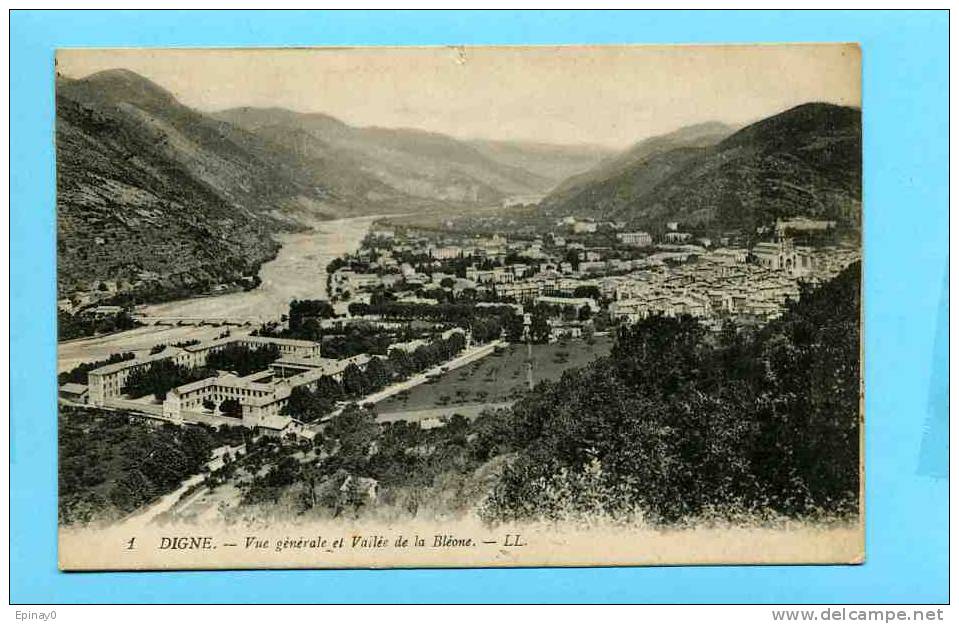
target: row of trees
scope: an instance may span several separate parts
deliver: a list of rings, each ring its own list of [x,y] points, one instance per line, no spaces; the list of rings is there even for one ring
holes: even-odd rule
[[[156,400],[162,401],[168,391],[182,385],[210,377],[216,376],[216,371],[209,368],[195,368],[182,366],[171,360],[160,360],[147,365],[136,368],[128,377],[122,392],[136,398],[152,394]]]
[[[313,390],[303,386],[294,388],[283,413],[297,418],[305,422],[313,422],[331,412],[338,401],[361,398],[396,382],[450,360],[464,349],[466,345],[464,336],[460,333],[454,333],[445,339],[439,338],[419,347],[410,353],[397,349],[391,352],[388,358],[373,357],[363,370],[353,362],[344,370],[340,382],[330,376],[321,377]]]
[[[124,352],[111,354],[107,359],[98,361],[80,364],[69,371],[63,372],[58,374],[58,384],[72,383],[88,384],[88,373],[92,370],[111,364],[134,359],[135,354],[131,352]]]
[[[353,316],[378,315],[389,321],[423,321],[470,329],[476,342],[487,342],[498,338],[504,331],[509,341],[521,340],[523,329],[522,319],[510,305],[478,306],[473,303],[439,303],[435,304],[401,303],[391,299],[389,293],[375,292],[370,303],[353,302],[348,308]],[[274,336],[323,341],[324,355],[335,358],[345,358],[364,353],[385,355],[390,344],[416,337],[409,331],[384,330],[371,325],[353,324],[343,332],[331,333],[321,331],[320,319],[333,317],[333,309],[326,300],[295,300],[290,304],[289,329],[282,329],[276,325],[266,325],[256,331],[255,335]]]
[[[381,316],[388,320],[408,320],[412,319],[428,321],[438,323],[446,323],[462,327],[468,327],[475,318],[494,316],[515,315],[514,311],[509,305],[495,306],[478,306],[466,303],[442,303],[434,304],[406,303],[384,300],[378,302],[374,301],[365,307],[356,307],[357,312]]]
[[[234,372],[240,376],[244,376],[265,369],[280,357],[279,348],[273,344],[268,344],[253,348],[237,344],[229,344],[208,354],[206,364],[207,368]]]
[[[127,310],[122,310],[114,314],[99,316],[82,312],[75,314],[71,314],[62,310],[58,310],[57,319],[58,340],[68,340],[83,337],[132,329],[142,324],[132,318]]]

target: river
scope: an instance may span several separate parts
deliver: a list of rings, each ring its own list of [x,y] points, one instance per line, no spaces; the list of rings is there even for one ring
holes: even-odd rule
[[[260,272],[261,284],[254,290],[215,296],[206,296],[144,306],[139,310],[150,316],[183,317],[254,317],[263,321],[275,319],[286,313],[290,300],[326,298],[326,265],[334,258],[357,248],[377,216],[366,216],[315,223],[311,232],[281,235],[278,239],[282,246],[276,258],[262,265]],[[109,335],[68,341],[58,344],[58,372],[68,370],[83,362],[104,359],[114,352],[129,351],[142,352],[157,344],[211,338],[222,332],[224,328],[187,326],[179,327],[149,326]]]

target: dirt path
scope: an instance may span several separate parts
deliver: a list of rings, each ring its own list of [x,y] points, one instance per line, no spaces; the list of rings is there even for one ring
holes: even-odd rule
[[[411,422],[418,422],[433,419],[439,419],[459,414],[471,420],[475,418],[486,409],[503,409],[511,406],[513,402],[498,402],[496,403],[484,403],[474,404],[452,405],[442,407],[384,413],[377,415],[377,422],[390,422],[403,420]]]
[[[175,490],[163,496],[153,503],[135,512],[122,521],[121,524],[131,526],[146,526],[173,509],[182,496],[193,486],[202,483],[207,474],[201,473],[187,479]],[[223,455],[229,451],[233,456],[238,451],[244,449],[244,444],[234,447],[223,446],[213,450],[212,459],[206,464],[211,472],[216,470],[223,466]]]
[[[476,361],[493,353],[498,345],[503,347],[506,343],[502,339],[481,346],[469,349],[464,353],[445,363],[439,365],[405,380],[389,386],[355,401],[349,402],[361,405],[369,403],[377,403],[406,390],[413,388],[429,381],[431,375],[440,375],[464,366]],[[346,403],[335,410],[328,416],[324,418],[323,423],[341,412],[350,403]],[[316,427],[321,426],[317,422]]]

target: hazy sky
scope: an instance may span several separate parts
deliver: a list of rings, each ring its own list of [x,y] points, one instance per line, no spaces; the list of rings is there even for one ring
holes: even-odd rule
[[[324,112],[353,125],[421,128],[465,138],[487,138],[566,143],[592,143],[618,147],[686,125],[708,121],[747,123],[805,102],[820,101],[859,106],[861,98],[860,55],[857,46],[824,44],[820,45],[540,47],[236,49],[146,49],[60,50],[57,56],[58,72],[76,79],[101,70],[120,67],[130,69],[162,85],[184,103],[207,112],[241,106],[286,108],[306,112]]]

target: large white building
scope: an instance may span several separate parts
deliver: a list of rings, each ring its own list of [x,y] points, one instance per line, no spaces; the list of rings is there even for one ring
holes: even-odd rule
[[[566,297],[540,296],[535,299],[535,304],[543,304],[555,307],[566,308],[571,308],[578,311],[585,306],[593,313],[599,311],[599,305],[593,298],[587,297]]]
[[[800,277],[812,273],[814,269],[814,253],[812,249],[805,247],[795,247],[790,238],[781,238],[776,242],[765,242],[756,244],[751,251],[760,265],[770,270],[782,271],[793,277]]]
[[[438,259],[452,259],[460,257],[463,253],[463,248],[456,246],[430,246],[428,250],[431,257]]]
[[[281,357],[267,370],[244,377],[226,373],[180,386],[168,392],[164,400],[161,413],[166,419],[176,422],[206,422],[212,424],[229,422],[228,417],[211,413],[203,407],[204,401],[212,401],[218,405],[227,399],[235,399],[241,404],[242,414],[237,424],[268,429],[279,423],[266,418],[279,417],[279,412],[285,404],[291,388],[302,383],[314,383],[322,375],[316,375],[317,370],[334,375],[342,372],[349,363],[344,360],[330,360],[321,357],[320,344],[312,341],[242,335],[226,337],[183,347],[168,347],[160,352],[100,367],[88,373],[88,403],[97,407],[131,407],[131,402],[124,397],[124,388],[131,374],[161,361],[170,361],[181,366],[194,368],[204,366],[210,354],[231,345],[255,348],[271,345],[277,347]],[[144,411],[152,411],[152,406],[143,403]],[[314,377],[301,377],[308,372],[312,372]]]
[[[653,240],[651,235],[646,232],[624,232],[615,234],[617,238],[622,244],[639,247],[643,247],[652,245]]]
[[[682,243],[687,241],[692,238],[692,234],[685,232],[670,231],[670,232],[665,233],[664,238],[665,241],[671,243]]]

